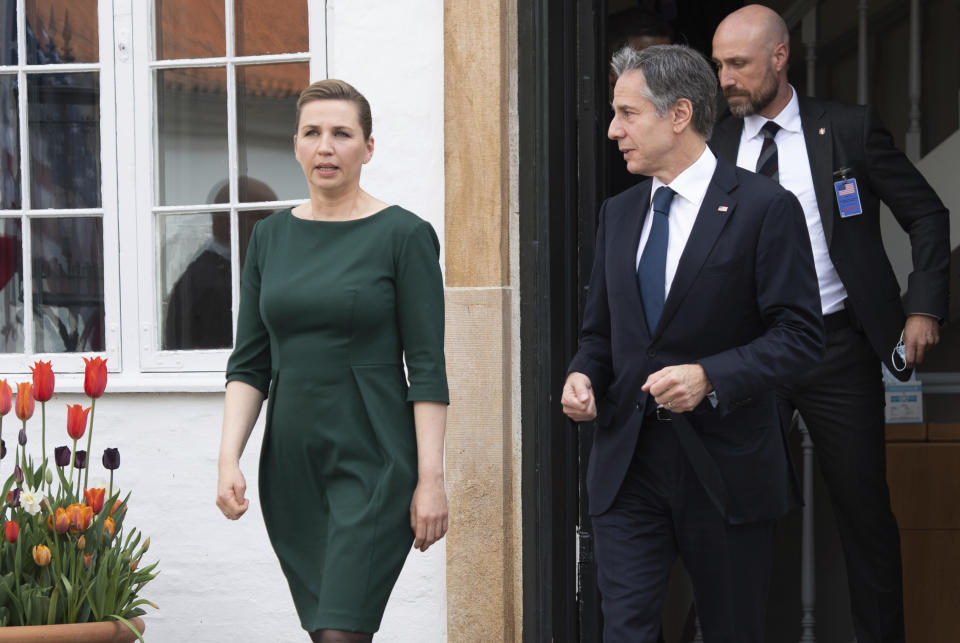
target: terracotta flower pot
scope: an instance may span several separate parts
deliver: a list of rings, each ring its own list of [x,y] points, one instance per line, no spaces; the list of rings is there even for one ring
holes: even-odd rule
[[[132,630],[121,622],[115,621],[51,625],[0,627],[0,642],[33,643],[129,643],[138,639]],[[131,618],[130,623],[142,634],[146,628],[141,618]]]

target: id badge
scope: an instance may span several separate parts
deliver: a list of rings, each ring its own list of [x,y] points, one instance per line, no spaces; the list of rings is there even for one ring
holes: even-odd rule
[[[839,211],[841,218],[846,218],[862,214],[862,210],[856,178],[850,178],[833,182]]]

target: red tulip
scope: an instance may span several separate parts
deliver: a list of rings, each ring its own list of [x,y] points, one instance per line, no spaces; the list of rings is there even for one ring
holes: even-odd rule
[[[12,409],[12,390],[6,380],[2,379],[0,382],[0,417],[6,415]]]
[[[19,525],[15,521],[7,520],[4,525],[4,536],[8,543],[15,543],[18,539],[20,530]]]
[[[90,409],[89,407],[85,409],[78,404],[67,405],[68,412],[67,417],[67,430],[70,437],[75,440],[79,440],[84,435],[87,425],[87,419]]]
[[[94,514],[98,514],[101,510],[103,508],[106,490],[105,488],[84,489],[84,495],[87,505],[92,508]]]
[[[84,390],[87,396],[94,398],[99,398],[103,393],[105,389],[107,381],[107,377],[106,360],[100,357],[84,358],[85,366]]]
[[[17,383],[17,393],[16,397],[15,410],[17,417],[24,421],[32,417],[35,407],[35,401],[31,391],[32,387],[30,382]]]
[[[33,396],[36,401],[43,402],[50,400],[53,396],[55,379],[52,367],[51,362],[37,361],[34,365],[30,367],[33,374]]]

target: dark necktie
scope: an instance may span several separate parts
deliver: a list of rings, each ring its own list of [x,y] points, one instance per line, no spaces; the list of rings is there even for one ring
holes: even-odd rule
[[[761,150],[756,167],[756,172],[779,182],[779,177],[778,154],[775,138],[776,133],[781,129],[779,125],[772,121],[768,121],[761,127],[761,133],[764,137]]]
[[[665,282],[666,260],[669,235],[669,225],[668,218],[670,205],[675,193],[672,189],[666,186],[660,186],[655,193],[653,200],[653,219],[649,235],[640,259],[637,270],[644,310],[649,332],[652,334],[658,323],[663,309],[665,297]]]

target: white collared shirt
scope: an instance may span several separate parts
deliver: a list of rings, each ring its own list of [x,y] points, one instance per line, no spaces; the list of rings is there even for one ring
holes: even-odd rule
[[[745,117],[736,165],[754,172],[764,137],[760,130],[767,120],[774,120],[781,128],[775,136],[778,154],[779,183],[797,197],[803,209],[811,242],[820,292],[822,311],[824,315],[841,310],[847,293],[830,258],[813,183],[808,154],[803,133],[796,91],[791,86],[792,96],[790,101],[776,117],[771,119],[755,114]]]
[[[668,219],[668,243],[665,272],[665,299],[669,292],[681,255],[689,237],[717,164],[717,160],[709,148],[705,147],[704,151],[696,161],[677,176],[668,186],[676,193],[671,203]],[[640,257],[649,237],[653,219],[652,206],[653,197],[657,189],[665,184],[655,177],[653,177],[647,214],[644,221],[636,256],[635,269],[639,266]]]

